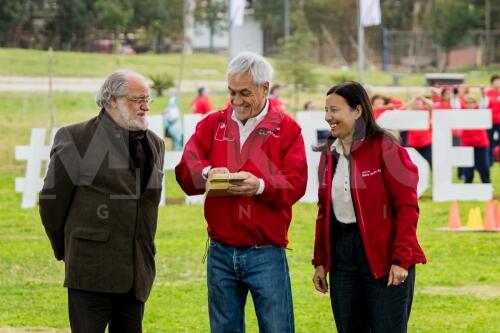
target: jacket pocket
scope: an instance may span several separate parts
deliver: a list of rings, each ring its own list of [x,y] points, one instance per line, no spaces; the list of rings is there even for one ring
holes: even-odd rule
[[[100,242],[107,242],[109,239],[110,235],[110,231],[108,230],[99,229],[91,228],[85,228],[79,227],[74,230],[72,234],[74,238],[86,240],[88,240]]]

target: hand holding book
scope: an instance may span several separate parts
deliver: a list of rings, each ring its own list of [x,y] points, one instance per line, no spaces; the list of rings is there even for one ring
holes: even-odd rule
[[[255,194],[259,187],[259,179],[252,174],[248,172],[243,171],[235,173],[224,172],[226,170],[221,170],[222,172],[212,172],[212,169],[207,180],[206,190],[207,196],[233,196],[237,195],[242,196],[251,196]],[[216,168],[219,169],[228,169],[224,168]]]

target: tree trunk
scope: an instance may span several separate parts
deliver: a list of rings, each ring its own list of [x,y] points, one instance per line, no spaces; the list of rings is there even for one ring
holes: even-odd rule
[[[446,49],[445,52],[445,56],[444,61],[442,66],[441,71],[445,73],[446,72],[447,72],[448,67],[449,63],[449,59],[451,51],[450,49]]]
[[[412,72],[418,72],[419,68],[417,56],[417,44],[418,46],[417,34],[420,29],[419,26],[419,15],[421,7],[420,1],[416,1],[413,3],[412,16],[412,33],[410,45],[409,50],[409,59],[414,61],[410,61],[413,64],[411,68]]]
[[[214,48],[214,44],[215,26],[215,22],[210,22],[209,33],[209,51],[210,53],[214,53],[215,52]]]

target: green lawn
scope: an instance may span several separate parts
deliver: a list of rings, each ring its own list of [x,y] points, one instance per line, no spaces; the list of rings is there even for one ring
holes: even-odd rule
[[[24,328],[67,328],[66,290],[62,287],[63,265],[55,260],[35,209],[21,210],[20,205],[21,195],[14,192],[14,179],[24,174],[25,162],[14,160],[14,145],[28,145],[31,127],[47,127],[49,114],[46,96],[41,94],[0,93],[0,333],[5,327]],[[429,260],[429,264],[418,266],[416,291],[410,324],[410,332],[487,333],[500,331],[500,233],[444,233],[437,229],[447,225],[449,203],[432,203],[428,194],[420,201],[421,213],[418,233],[421,244]],[[158,250],[157,259],[157,277],[151,297],[147,304],[144,323],[146,332],[208,332],[207,298],[205,265],[201,261],[205,251],[206,229],[201,206],[169,205],[160,209],[159,225],[156,240]],[[299,204],[294,207],[294,216],[289,235],[290,241],[288,255],[291,272],[297,332],[335,332],[328,297],[314,292],[311,281],[313,270],[310,261],[312,253],[316,207],[312,204]],[[56,126],[90,118],[97,113],[92,94],[55,93]],[[171,172],[166,172],[167,197],[181,197],[181,192]],[[468,208],[480,206],[484,215],[485,204],[480,202],[460,202],[459,206],[463,224],[466,220]],[[248,332],[258,332],[250,298],[247,313]],[[497,162],[492,172],[496,198],[500,198],[500,166]],[[158,114],[166,103],[165,97],[153,105],[152,114]],[[181,106],[185,112],[194,93],[181,96]],[[215,103],[225,104],[226,95],[214,95]],[[0,66],[0,71],[6,71],[5,66]]]
[[[410,325],[410,332],[500,332],[500,318],[497,313],[500,303],[500,263],[499,248],[500,234],[486,233],[443,233],[437,229],[446,225],[449,203],[432,203],[429,199],[422,199],[421,204],[421,217],[419,225],[419,237],[430,263],[418,267],[416,292]],[[63,275],[63,264],[53,259],[52,253],[35,209],[20,210],[20,195],[13,193],[13,177],[23,175],[18,171],[7,171],[0,174],[0,197],[2,217],[0,226],[0,327],[67,327],[66,290],[61,286]],[[208,321],[206,304],[205,265],[201,263],[205,248],[206,234],[201,206],[169,205],[160,210],[159,226],[156,241],[158,250],[157,259],[158,274],[151,297],[147,304],[145,319],[145,332],[208,332]],[[291,270],[297,332],[334,332],[328,298],[315,292],[310,281],[313,271],[310,261],[312,250],[316,207],[312,204],[297,204],[294,209],[294,217],[290,232],[288,257]],[[257,332],[256,321],[250,303],[247,312],[248,332]],[[477,204],[484,210],[484,204],[474,203],[460,203],[461,215],[465,221],[467,209]],[[494,174],[495,182],[500,180],[500,168],[497,164]],[[170,173],[167,186],[175,187]],[[441,287],[449,287],[443,292],[438,292]],[[466,294],[458,293],[465,288]]]
[[[150,74],[167,73],[176,78],[178,77],[181,58],[180,54],[143,54],[131,56],[108,54],[82,53],[58,51],[53,53],[52,62],[52,72],[54,76],[69,77],[104,77],[109,73],[119,68],[128,68],[136,70],[146,75]],[[0,76],[46,76],[48,72],[49,55],[48,51],[0,48],[0,64],[8,64],[8,66],[0,66]],[[195,54],[186,57],[185,64],[184,79],[224,80],[226,67],[228,59],[226,55],[206,54]],[[345,72],[333,67],[314,65],[314,71],[318,76],[318,82],[323,85],[329,86],[334,83],[334,79],[357,79],[357,71],[355,67]],[[498,74],[498,68],[465,68],[459,71],[467,74],[467,83],[488,85],[490,76],[494,73]],[[393,74],[379,71],[367,70],[365,74],[366,84],[377,86],[393,84]],[[401,86],[425,86],[425,79],[423,74],[398,73]],[[276,81],[282,81],[281,74],[277,72]],[[273,65],[275,60],[271,59]]]

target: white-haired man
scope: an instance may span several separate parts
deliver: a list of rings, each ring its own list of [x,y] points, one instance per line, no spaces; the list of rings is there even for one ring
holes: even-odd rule
[[[228,196],[207,196],[204,206],[210,240],[207,265],[208,298],[211,332],[245,332],[244,311],[247,294],[251,292],[259,325],[260,332],[294,332],[294,321],[290,279],[285,251],[288,241],[287,233],[291,220],[291,207],[305,192],[307,177],[307,168],[304,144],[300,127],[293,119],[267,98],[273,73],[271,65],[262,57],[250,52],[244,52],[235,57],[228,65],[227,75],[231,104],[224,110],[208,115],[198,124],[195,132],[186,145],[181,161],[175,168],[177,180],[185,192],[190,195],[204,193],[206,178],[213,174],[244,171],[248,177],[242,183],[231,188]]]
[[[61,128],[54,139],[48,171],[40,197],[40,215],[56,258],[65,262],[65,285],[68,289],[68,301],[70,325],[73,333],[84,332],[104,333],[109,323],[109,332],[141,333],[144,304],[149,295],[155,275],[155,256],[154,238],[157,222],[158,207],[162,185],[164,146],[163,141],[148,129],[147,116],[151,99],[149,87],[145,79],[137,73],[125,69],[113,73],[106,79],[96,97],[96,103],[102,110],[97,116],[87,121]]]

